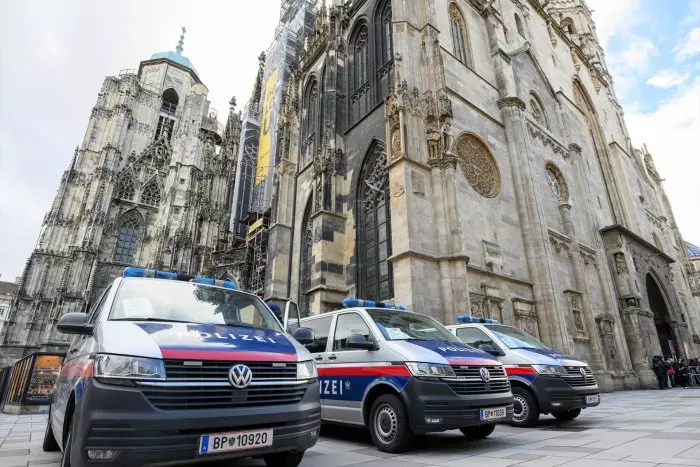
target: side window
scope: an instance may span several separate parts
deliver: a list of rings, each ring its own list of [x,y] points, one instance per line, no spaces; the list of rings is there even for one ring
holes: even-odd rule
[[[372,341],[372,337],[369,328],[363,318],[358,313],[348,313],[337,316],[336,327],[334,335],[333,351],[340,351],[347,350],[345,346],[348,337],[354,334],[358,334],[364,336],[367,341]]]
[[[325,352],[332,320],[332,316],[326,316],[328,317],[319,318],[303,322],[302,326],[313,330],[315,335],[315,339],[313,344],[306,348],[312,353],[316,353]]]
[[[87,322],[91,324],[95,322],[104,303],[110,291],[111,287],[108,287],[103,293],[100,298],[93,306],[88,313]]]
[[[478,328],[469,327],[465,328],[457,328],[457,337],[461,340],[466,344],[476,348],[483,344],[487,344],[497,348],[497,346],[491,338]]]

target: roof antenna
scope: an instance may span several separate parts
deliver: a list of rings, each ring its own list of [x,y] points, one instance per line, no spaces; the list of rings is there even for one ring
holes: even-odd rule
[[[182,29],[182,32],[179,39],[178,43],[176,47],[176,51],[179,56],[182,52],[184,47],[184,34],[186,33],[186,29],[183,25]]]

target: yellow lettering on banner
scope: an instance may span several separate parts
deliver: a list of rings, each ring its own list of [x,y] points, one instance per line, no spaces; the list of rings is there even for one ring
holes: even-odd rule
[[[271,127],[272,107],[273,107],[278,76],[278,70],[274,69],[270,74],[267,79],[264,92],[264,101],[261,116],[261,121],[255,185],[258,185],[267,178],[270,163],[271,141]]]

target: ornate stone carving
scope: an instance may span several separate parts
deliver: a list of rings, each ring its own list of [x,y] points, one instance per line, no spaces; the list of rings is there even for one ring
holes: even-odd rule
[[[498,108],[500,109],[504,107],[515,107],[525,111],[526,105],[524,101],[517,97],[506,97],[498,100],[497,103]]]
[[[387,185],[388,171],[387,159],[386,154],[379,145],[375,150],[372,165],[367,172],[367,176],[363,181],[369,189],[364,190],[364,197],[362,201],[363,209],[368,210],[377,204],[385,201],[385,186]]]
[[[549,237],[550,243],[552,247],[557,254],[564,254],[569,257],[572,257],[573,255],[571,247],[571,240],[564,235],[550,229],[549,232]]]
[[[513,308],[515,317],[516,327],[539,339],[540,336],[539,331],[536,307],[532,302],[520,299],[513,299]]]
[[[497,164],[493,156],[488,148],[482,141],[472,134],[464,134],[459,139],[457,143],[457,162],[462,172],[474,190],[482,196],[491,198],[497,196],[500,190],[500,176]]]
[[[575,337],[576,338],[584,339],[588,337],[583,312],[584,314],[583,305],[583,298],[580,293],[572,291],[567,291],[566,293],[568,297],[569,307],[574,327]]]
[[[530,135],[533,140],[538,141],[545,147],[550,147],[553,153],[561,156],[566,159],[570,159],[570,150],[539,128],[527,121],[527,128]]]

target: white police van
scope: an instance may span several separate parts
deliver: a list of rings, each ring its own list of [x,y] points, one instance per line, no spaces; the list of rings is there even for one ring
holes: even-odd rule
[[[508,421],[512,417],[513,401],[509,383],[502,365],[487,353],[464,345],[437,321],[425,315],[405,311],[405,307],[366,300],[346,299],[341,310],[304,318],[297,332],[305,333],[311,343],[306,346],[314,356],[318,369],[323,421],[328,422],[369,427],[372,438],[379,451],[400,452],[408,447],[414,434],[460,429],[465,436],[476,439],[490,435],[498,422]]]
[[[594,376],[588,364],[567,355],[559,353],[549,348],[532,336],[517,328],[501,324],[494,320],[460,315],[457,320],[459,324],[446,327],[464,343],[485,351],[498,358],[504,366],[512,387],[514,399],[514,413],[511,423],[516,426],[532,426],[537,423],[540,414],[550,413],[560,420],[572,420],[578,416],[582,409],[599,405],[600,401],[599,389]]]
[[[190,465],[194,462],[251,456],[262,457],[269,466],[297,467],[305,451],[316,443],[319,432],[321,411],[316,367],[308,351],[288,335],[270,310],[257,296],[240,291],[233,282],[127,267],[86,313],[66,313],[56,325],[59,331],[78,335],[68,351],[55,389],[43,446],[46,451],[61,449],[63,454],[62,466],[172,464]]]

